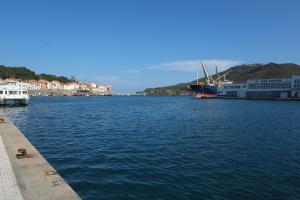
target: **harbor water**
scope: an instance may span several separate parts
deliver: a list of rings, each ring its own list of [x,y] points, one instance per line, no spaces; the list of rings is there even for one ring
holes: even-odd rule
[[[204,99],[200,100],[189,97],[144,97],[33,97],[27,107],[0,107],[0,111],[8,115],[16,125],[49,162],[66,180],[70,185],[83,199],[90,200],[102,199],[117,200],[135,200],[215,199],[260,199],[265,200],[272,199],[300,199],[300,102],[287,101],[211,99]]]

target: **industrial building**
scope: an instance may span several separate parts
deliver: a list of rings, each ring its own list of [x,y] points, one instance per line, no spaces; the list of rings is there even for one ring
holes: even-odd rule
[[[237,97],[270,98],[300,98],[300,76],[296,75],[298,76],[293,76],[289,78],[263,79],[251,80],[247,80],[246,83],[236,84],[232,83],[230,84],[226,84],[220,89],[218,94],[224,96]]]

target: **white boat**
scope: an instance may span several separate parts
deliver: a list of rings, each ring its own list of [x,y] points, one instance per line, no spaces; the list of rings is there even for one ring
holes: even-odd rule
[[[29,102],[30,97],[29,96],[27,89],[27,87],[21,83],[16,81],[6,81],[8,82],[0,83],[0,105],[6,105],[10,104],[17,105],[27,105]]]

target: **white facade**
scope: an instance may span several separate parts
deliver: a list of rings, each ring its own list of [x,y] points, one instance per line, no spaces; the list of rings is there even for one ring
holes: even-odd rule
[[[35,94],[39,94],[40,95],[43,91],[46,95],[46,92],[51,92],[51,94],[55,92],[65,91],[72,92],[80,94],[80,93],[85,92],[91,93],[97,95],[111,95],[112,93],[112,89],[111,85],[98,85],[94,83],[87,83],[75,82],[67,83],[63,84],[58,81],[34,80],[23,81],[14,79],[13,79],[0,79],[0,85],[3,84],[12,83],[16,83],[25,89]]]
[[[80,90],[80,84],[76,82],[72,82],[74,83],[69,83],[63,84],[63,90],[69,91]]]
[[[4,83],[1,83],[0,86],[0,104],[6,104],[7,101],[11,100],[15,101],[19,101],[20,104],[24,104],[24,105],[28,103],[29,97],[26,85],[17,81],[8,81]]]
[[[270,79],[252,80],[248,80],[247,83],[247,90],[254,90],[258,91],[263,90],[273,90],[275,91],[279,89],[282,90],[291,90],[292,85],[291,82],[291,78],[283,78],[281,79]]]
[[[48,90],[60,90],[61,89],[61,85],[60,82],[56,81],[50,81],[52,82],[48,82],[47,85]]]
[[[298,98],[300,98],[300,76],[293,76],[292,79],[292,96]]]
[[[63,84],[63,90],[68,91],[74,90],[74,85],[72,84]]]
[[[26,84],[28,90],[41,90],[42,86],[43,85],[39,82],[37,81],[32,82],[34,81],[30,82],[26,82],[25,84]]]
[[[232,84],[224,84],[222,88],[220,89],[219,94],[219,95],[230,96],[242,97],[246,97],[247,85],[248,84],[236,84],[230,83]]]
[[[262,97],[287,98],[291,97],[296,98],[300,98],[300,76],[293,76],[290,78],[264,79],[251,80],[247,80],[246,84],[226,84],[220,89],[219,94],[222,95],[241,97]]]
[[[80,86],[80,90],[83,91],[90,91],[89,84],[90,83],[81,83]]]
[[[92,89],[97,87],[97,84],[93,83],[89,83],[90,88]]]
[[[112,93],[111,86],[109,85],[97,85],[96,88],[94,88],[92,89],[93,93],[100,95],[111,95]]]

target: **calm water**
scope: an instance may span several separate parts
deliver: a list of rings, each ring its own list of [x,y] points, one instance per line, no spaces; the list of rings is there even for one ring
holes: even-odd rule
[[[196,100],[188,97],[37,97],[32,99],[31,103],[28,107],[18,108],[1,108],[0,112],[4,112],[10,116],[15,123],[44,156],[68,182],[83,199],[140,199],[180,200],[192,199],[300,199],[300,102],[253,101],[239,100]]]

